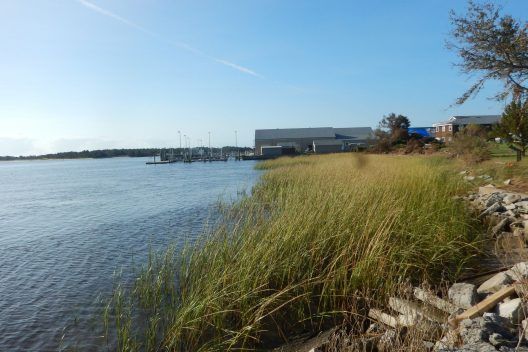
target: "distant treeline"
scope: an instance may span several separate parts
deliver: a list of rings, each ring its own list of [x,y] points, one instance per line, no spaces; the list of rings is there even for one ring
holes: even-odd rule
[[[159,155],[161,150],[172,151],[176,154],[181,154],[186,150],[183,148],[140,148],[136,149],[113,149],[91,150],[86,150],[78,152],[74,151],[40,155],[20,156],[0,156],[0,161],[23,160],[56,159],[69,159],[92,158],[132,157],[151,157],[154,155]],[[211,148],[214,154],[219,154],[222,149],[222,154],[230,154],[240,152],[240,153],[251,152],[253,148],[226,146],[221,148]],[[192,148],[193,153],[199,153],[201,148]],[[209,154],[209,148],[204,147],[203,149],[205,154]]]

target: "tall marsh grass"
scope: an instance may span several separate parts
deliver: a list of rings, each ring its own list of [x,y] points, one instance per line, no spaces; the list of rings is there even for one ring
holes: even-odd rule
[[[118,289],[108,306],[114,316],[120,350],[220,351],[227,350],[258,350],[286,340],[293,335],[320,329],[327,322],[353,318],[353,314],[363,314],[369,305],[382,303],[399,285],[452,277],[474,252],[476,240],[475,223],[462,204],[454,199],[454,195],[464,192],[465,186],[446,160],[433,158],[341,154],[337,155],[287,158],[263,162],[258,167],[266,170],[251,196],[244,198],[232,208],[223,223],[193,246],[189,246],[179,254],[171,250],[164,254],[153,255],[130,291]]]

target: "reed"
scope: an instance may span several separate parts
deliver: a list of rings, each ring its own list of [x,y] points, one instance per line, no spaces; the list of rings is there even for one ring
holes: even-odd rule
[[[266,170],[250,196],[245,197],[232,207],[222,223],[193,246],[187,246],[181,253],[170,250],[164,254],[153,255],[125,299],[122,292],[115,294],[113,316],[120,312],[116,325],[120,350],[222,351],[227,350],[256,350],[270,347],[300,333],[319,330],[324,324],[353,318],[352,314],[362,314],[371,304],[382,304],[387,297],[403,284],[452,278],[473,255],[478,246],[476,223],[463,205],[452,197],[465,191],[467,186],[448,161],[438,158],[343,154],[287,158],[260,163],[258,167]]]

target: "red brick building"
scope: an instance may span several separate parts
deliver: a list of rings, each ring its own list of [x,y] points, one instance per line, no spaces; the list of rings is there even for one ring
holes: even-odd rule
[[[435,129],[435,138],[442,141],[447,142],[451,142],[453,138],[454,134],[461,130],[465,127],[470,124],[479,125],[486,129],[491,129],[493,125],[497,124],[500,121],[501,115],[475,115],[473,116],[453,116],[446,121],[440,122],[433,124],[433,126]]]

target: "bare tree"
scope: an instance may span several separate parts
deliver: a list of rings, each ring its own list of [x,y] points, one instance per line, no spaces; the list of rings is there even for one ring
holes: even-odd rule
[[[457,65],[463,73],[477,75],[478,79],[462,96],[457,99],[457,104],[462,104],[481,90],[486,82],[492,80],[501,80],[504,88],[493,97],[498,100],[504,100],[510,95],[516,99],[528,96],[528,23],[517,20],[511,16],[501,14],[501,8],[490,3],[479,4],[471,0],[469,0],[467,14],[461,16],[452,11],[450,17],[453,28],[451,32],[451,39],[447,44],[448,48],[456,52],[463,61]]]

